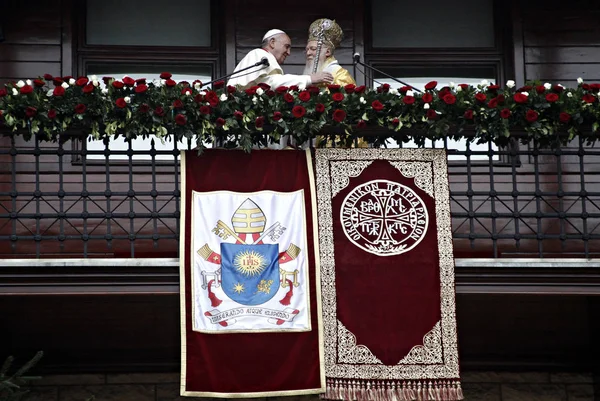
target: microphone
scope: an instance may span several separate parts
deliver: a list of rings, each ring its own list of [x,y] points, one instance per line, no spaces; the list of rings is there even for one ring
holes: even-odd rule
[[[253,68],[258,67],[262,67],[255,71],[257,71],[261,70],[266,67],[270,65],[269,61],[267,57],[263,57],[261,60],[253,64],[239,70],[238,70],[226,75],[213,80],[202,84],[200,88],[231,77],[235,75]]]
[[[355,64],[358,64],[371,70],[376,72],[401,84],[409,87],[413,90],[420,93],[422,91],[409,84],[406,83],[401,80],[394,77],[376,68],[366,64],[360,61],[360,57],[361,57],[360,53],[356,52],[353,56],[353,60]]]
[[[259,66],[263,65],[266,66],[270,66],[270,63],[267,57],[263,57],[260,61],[254,64],[254,66]]]

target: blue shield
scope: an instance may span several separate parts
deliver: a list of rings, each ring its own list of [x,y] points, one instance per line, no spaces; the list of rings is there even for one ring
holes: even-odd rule
[[[226,295],[236,302],[245,305],[260,305],[270,300],[277,292],[279,288],[279,269],[278,256],[279,252],[278,244],[253,245],[221,243],[222,288]]]

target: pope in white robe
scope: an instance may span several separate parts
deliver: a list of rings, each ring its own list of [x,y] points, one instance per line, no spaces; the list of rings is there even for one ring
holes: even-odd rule
[[[312,84],[329,83],[333,82],[333,76],[330,72],[322,71],[314,74],[306,75],[284,74],[281,65],[291,53],[291,41],[288,35],[283,31],[276,29],[272,29],[264,35],[261,47],[250,51],[240,62],[236,67],[234,72],[242,70],[239,74],[234,74],[229,80],[227,84],[242,89],[246,89],[259,83],[265,83],[274,88],[281,86],[288,86],[297,85],[300,89]],[[255,65],[261,62],[265,57],[269,64]]]

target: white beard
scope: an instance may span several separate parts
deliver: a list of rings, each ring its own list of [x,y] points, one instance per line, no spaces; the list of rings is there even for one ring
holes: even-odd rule
[[[312,60],[307,59],[306,62],[303,73],[305,75],[310,75],[314,73],[314,61],[317,59],[310,59]],[[323,71],[323,67],[326,59],[325,53],[323,50],[320,55],[319,60],[318,67],[316,72],[320,72]]]

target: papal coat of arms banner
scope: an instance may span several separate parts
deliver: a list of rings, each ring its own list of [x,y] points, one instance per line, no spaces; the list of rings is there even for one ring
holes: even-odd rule
[[[455,305],[454,270],[446,154],[442,149],[316,149],[319,232],[325,351],[326,391],[324,398],[348,400],[462,400],[462,391],[460,387]]]
[[[193,152],[183,154],[182,184],[184,190],[182,239],[182,372],[181,393],[188,396],[247,397],[319,393],[324,391],[324,373],[321,368],[323,355],[318,282],[318,267],[315,251],[316,215],[313,223],[315,197],[313,175],[310,153],[302,151],[255,151],[250,154],[235,150],[210,150],[199,156]]]

